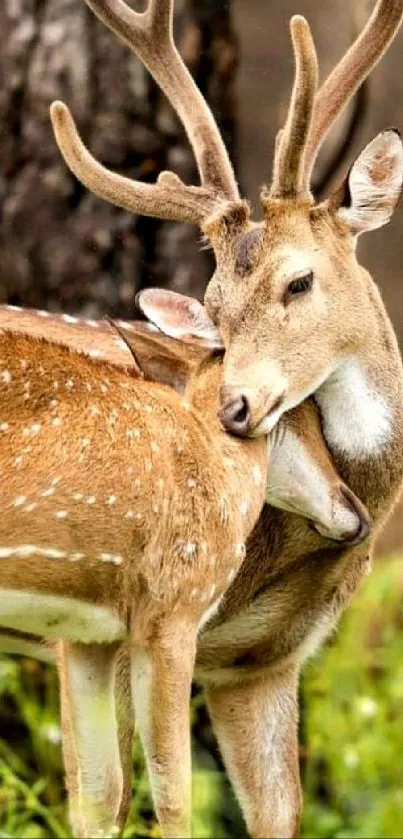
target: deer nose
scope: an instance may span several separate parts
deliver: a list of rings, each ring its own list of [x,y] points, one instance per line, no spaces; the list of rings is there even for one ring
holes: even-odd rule
[[[219,416],[225,430],[237,436],[247,436],[249,431],[251,419],[251,412],[249,400],[245,395],[238,392],[231,392],[227,389],[223,388],[221,392],[221,401],[222,407],[219,413]]]
[[[348,504],[356,515],[357,519],[357,527],[356,531],[349,531],[342,534],[342,540],[351,545],[357,544],[363,541],[369,534],[371,524],[371,520],[368,512],[363,504],[345,484],[342,484],[340,488],[341,492]]]

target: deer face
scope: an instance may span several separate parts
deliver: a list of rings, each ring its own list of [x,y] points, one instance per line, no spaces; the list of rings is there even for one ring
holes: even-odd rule
[[[403,0],[378,0],[364,29],[319,89],[316,51],[307,21],[299,15],[290,20],[295,63],[294,87],[284,128],[278,133],[271,184],[262,190],[263,223],[251,225],[247,203],[242,201],[228,154],[212,115],[173,44],[173,0],[150,0],[144,13],[137,13],[122,0],[85,0],[98,17],[140,57],[167,96],[184,125],[194,152],[200,176],[200,186],[187,186],[173,172],[162,172],[155,185],[133,181],[107,169],[95,160],[80,139],[71,114],[61,102],[53,103],[51,111],[55,135],[67,164],[86,187],[116,205],[147,216],[196,223],[211,242],[218,265],[206,296],[207,312],[193,310],[194,332],[187,333],[216,346],[222,334],[226,355],[219,413],[225,428],[232,433],[251,436],[267,433],[283,413],[315,390],[366,337],[364,316],[372,309],[367,275],[360,269],[354,255],[356,235],[387,223],[400,195],[403,171],[402,143],[394,131],[383,132],[361,153],[342,188],[324,204],[315,206],[310,189],[311,174],[320,146],[336,118],[387,49],[403,19]]]
[[[333,540],[350,544],[356,544],[364,540],[370,532],[370,518],[368,512],[360,500],[341,479],[338,473],[323,439],[318,411],[312,400],[307,400],[288,415],[286,419],[282,419],[271,437],[271,449],[266,494],[266,502],[273,506],[306,517],[321,535]]]
[[[220,401],[221,420],[228,431],[240,435],[256,435],[269,432],[283,413],[302,401],[328,378],[346,358],[352,356],[364,342],[371,339],[371,297],[368,292],[370,279],[357,262],[355,251],[357,235],[389,221],[400,192],[403,174],[403,152],[399,136],[392,131],[380,135],[366,148],[352,169],[343,190],[326,203],[318,206],[304,202],[268,199],[263,201],[265,217],[262,224],[253,226],[238,219],[228,237],[228,218],[213,223],[210,233],[217,256],[217,269],[207,291],[205,302],[207,312],[220,330],[226,350]]]

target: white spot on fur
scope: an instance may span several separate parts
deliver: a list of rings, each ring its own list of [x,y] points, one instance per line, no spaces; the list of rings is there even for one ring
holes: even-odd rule
[[[67,323],[73,324],[78,323],[79,319],[76,317],[66,314],[62,314],[60,319]]]
[[[27,512],[32,512],[37,506],[37,502],[33,502],[25,506],[24,510]]]
[[[35,434],[39,432],[41,428],[41,424],[37,423],[34,423],[31,427],[31,431]]]
[[[57,399],[52,399],[50,402],[50,407],[57,407],[58,405],[59,404]]]
[[[58,417],[54,417],[56,418],[52,419],[51,423],[53,426],[57,427],[61,425],[61,419]]]
[[[134,511],[132,510],[128,510],[125,514],[125,516],[123,517],[130,519],[134,518]]]
[[[11,374],[8,370],[4,370],[1,375],[2,380],[5,384],[9,384],[12,378]]]
[[[217,600],[208,607],[200,619],[197,629],[198,633],[207,624],[216,613],[221,601],[221,596]],[[211,589],[215,591],[215,586]]]
[[[197,487],[197,483],[196,480],[192,479],[188,479],[187,484],[187,485],[189,489],[194,489]]]
[[[54,494],[55,493],[55,489],[54,487],[50,487],[43,491],[41,494],[43,497],[48,497]]]
[[[68,515],[68,511],[64,510],[60,510],[55,512],[55,517],[59,519],[63,519],[67,517]]]
[[[102,356],[102,352],[98,349],[93,349],[89,351],[89,356],[92,358],[96,359],[101,357]]]
[[[244,543],[237,543],[235,546],[235,555],[237,559],[242,559],[245,557],[246,553],[246,548]]]
[[[111,494],[113,495],[108,496],[106,503],[109,505],[113,505],[115,504],[117,499],[116,495]]]
[[[85,555],[84,553],[76,552],[69,555],[68,559],[73,562],[81,560]]]
[[[327,442],[338,451],[346,453],[351,458],[363,458],[379,451],[389,442],[392,431],[392,417],[391,410],[383,396],[377,392],[357,359],[350,359],[339,366],[316,393],[316,399],[321,411],[324,432]]]
[[[74,381],[71,379],[70,379],[66,381],[66,387],[69,389],[73,389],[74,385]]]
[[[225,466],[230,469],[235,468],[237,464],[236,463],[234,459],[228,457],[224,457],[223,461]]]
[[[90,439],[86,438],[84,438],[83,440],[82,438],[81,444],[83,448],[87,448],[90,444]]]
[[[240,507],[240,512],[242,516],[246,516],[249,510],[249,503],[245,500],[241,502]]]
[[[22,495],[18,495],[15,499],[14,502],[14,506],[17,507],[21,506],[26,503],[27,499],[26,496]]]
[[[91,416],[96,416],[101,414],[100,409],[97,405],[94,405],[90,406],[90,412]]]
[[[83,499],[83,494],[79,492],[74,492],[72,496],[73,500],[74,500],[78,501]]]
[[[89,496],[86,498],[86,502],[90,505],[93,505],[96,501],[96,497],[94,496]]]
[[[24,371],[27,369],[28,365],[28,364],[27,360],[23,359],[20,362],[21,369]]]
[[[89,326],[94,328],[99,327],[99,321],[92,319],[85,319],[84,323]]]
[[[53,548],[45,548],[29,544],[24,544],[13,547],[0,547],[0,558],[9,558],[13,556],[20,558],[27,558],[36,555],[53,559],[60,559],[65,557],[66,553],[65,551]]]
[[[44,310],[37,310],[36,312],[38,316],[43,317],[45,318],[50,317],[50,313],[48,311]]]
[[[257,465],[255,464],[252,468],[252,477],[254,482],[257,486],[261,484],[263,480],[263,474],[261,468]]]
[[[6,422],[4,422],[0,424],[0,430],[3,431],[3,432],[8,430],[9,426],[10,425]]]
[[[103,562],[107,563],[111,563],[117,565],[121,565],[123,560],[123,557],[119,554],[106,553],[102,553],[98,556]]]
[[[127,437],[130,439],[138,439],[141,435],[140,436],[140,431],[137,429],[131,429],[127,431]]]

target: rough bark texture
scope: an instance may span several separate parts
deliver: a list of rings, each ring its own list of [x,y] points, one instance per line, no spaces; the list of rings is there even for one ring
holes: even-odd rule
[[[105,203],[85,191],[64,166],[52,135],[49,117],[49,103],[56,98],[63,99],[70,105],[86,143],[98,158],[109,167],[136,178],[154,181],[161,169],[174,169],[188,182],[197,182],[194,161],[183,131],[171,109],[137,59],[93,15],[82,0],[4,0],[0,5],[0,199],[2,207],[0,226],[0,301],[66,311],[81,311],[92,318],[104,314],[132,316],[136,291],[145,284],[159,284],[201,296],[211,271],[211,256],[198,247],[198,232],[189,226],[140,219]],[[233,144],[233,98],[231,92],[235,67],[236,45],[230,24],[229,9],[219,0],[182,0],[176,3],[175,29],[180,49],[217,115],[230,148]]]

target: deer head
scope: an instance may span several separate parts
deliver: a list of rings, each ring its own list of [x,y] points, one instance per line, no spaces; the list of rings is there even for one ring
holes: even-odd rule
[[[286,125],[277,137],[272,182],[260,192],[264,219],[258,223],[251,221],[249,204],[240,197],[228,155],[208,107],[176,51],[172,37],[172,0],[150,0],[146,13],[136,13],[121,0],[85,0],[99,18],[138,54],[172,103],[184,125],[195,153],[201,181],[200,186],[187,186],[172,172],[162,172],[156,185],[138,183],[107,170],[92,157],[80,139],[70,112],[61,102],[53,103],[51,111],[56,139],[69,167],[88,188],[103,198],[132,211],[161,218],[191,222],[199,226],[215,251],[216,269],[205,296],[206,311],[197,330],[197,340],[217,335],[213,326],[219,328],[226,351],[220,397],[220,416],[226,429],[240,435],[257,435],[271,431],[281,415],[318,388],[356,348],[371,339],[371,318],[365,318],[373,292],[369,275],[359,266],[356,255],[357,236],[388,223],[399,198],[403,176],[403,146],[395,130],[381,132],[361,153],[341,187],[323,203],[316,204],[310,190],[311,172],[322,141],[338,115],[383,54],[396,33],[403,15],[403,0],[379,0],[366,27],[318,91],[316,53],[308,24],[303,17],[293,17],[290,25],[297,70]]]

